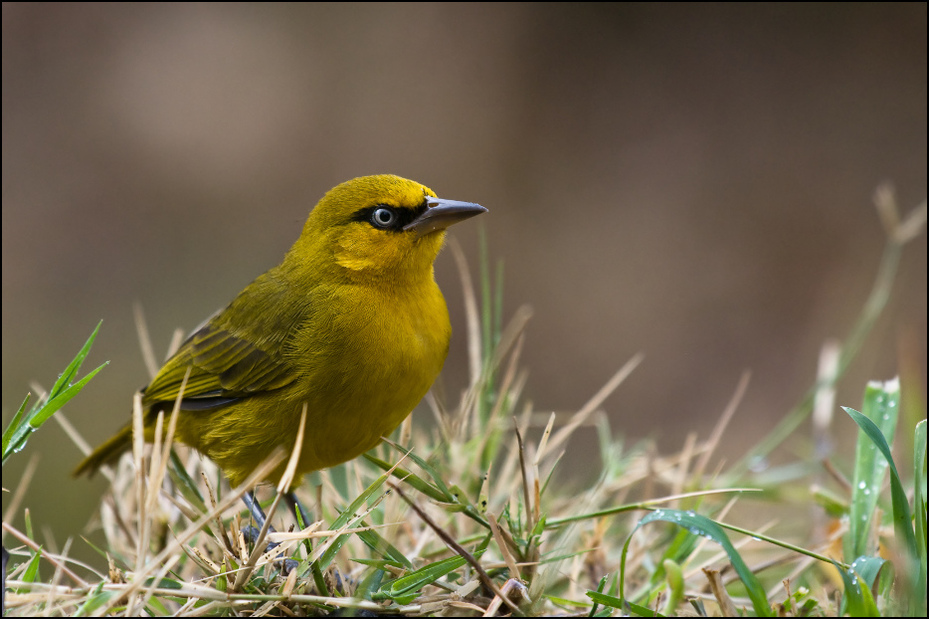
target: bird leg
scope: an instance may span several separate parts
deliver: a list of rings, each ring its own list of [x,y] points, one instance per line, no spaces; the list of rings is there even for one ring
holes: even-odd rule
[[[256,497],[253,490],[245,493],[242,498],[258,527],[250,525],[243,528],[242,532],[245,537],[250,543],[254,544],[257,540],[261,530],[264,526],[267,518]],[[274,562],[280,562],[281,571],[285,576],[299,565],[299,562],[293,559],[279,559]],[[305,510],[292,492],[284,496],[289,505],[297,505],[303,515]],[[276,542],[269,542],[266,547],[265,553],[271,551],[280,544]],[[275,532],[274,526],[269,526],[268,532]]]
[[[294,515],[299,527],[302,528],[308,527],[311,521],[311,517],[308,511],[299,500],[295,493],[292,491],[285,494],[284,498],[291,511]]]

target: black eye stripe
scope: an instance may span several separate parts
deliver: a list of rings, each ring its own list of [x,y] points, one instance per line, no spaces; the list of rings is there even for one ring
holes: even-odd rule
[[[426,210],[427,204],[425,199],[422,204],[414,208],[406,207],[398,207],[387,204],[379,204],[357,210],[351,217],[351,221],[365,222],[377,229],[389,231],[401,231],[403,227],[412,222]],[[375,218],[377,213],[378,218],[383,222],[382,214],[376,212],[380,209],[385,209],[393,213],[394,217],[392,222],[385,226],[379,223]]]

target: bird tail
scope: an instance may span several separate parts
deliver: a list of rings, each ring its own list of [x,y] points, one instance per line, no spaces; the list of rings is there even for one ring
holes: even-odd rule
[[[114,436],[98,447],[79,464],[71,474],[76,477],[86,474],[91,477],[102,465],[114,465],[122,454],[130,449],[132,444],[132,424],[127,424]]]

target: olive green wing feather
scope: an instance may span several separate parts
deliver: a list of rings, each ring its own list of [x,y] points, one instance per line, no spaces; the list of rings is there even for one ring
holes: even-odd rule
[[[285,352],[295,331],[311,311],[310,295],[288,295],[287,283],[271,270],[247,287],[230,305],[192,333],[143,391],[143,403],[150,415],[162,409],[161,402],[168,410],[177,398],[186,374],[190,372],[180,408],[186,411],[208,411],[247,397],[283,388],[295,380],[296,373]],[[73,474],[92,473],[102,465],[114,463],[131,445],[132,426],[128,423],[121,431],[83,460]]]
[[[162,402],[175,402],[189,368],[190,374],[185,387],[181,406],[182,410],[208,410],[242,398],[282,388],[295,380],[297,372],[285,355],[288,340],[307,313],[308,302],[295,304],[286,292],[286,287],[269,273],[262,276],[243,291],[228,307],[191,334],[143,392],[146,405]]]

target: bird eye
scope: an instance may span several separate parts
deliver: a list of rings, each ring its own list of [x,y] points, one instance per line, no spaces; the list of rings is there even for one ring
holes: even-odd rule
[[[379,228],[389,228],[395,224],[397,220],[397,215],[392,209],[384,207],[379,207],[373,211],[371,218],[372,224]]]

